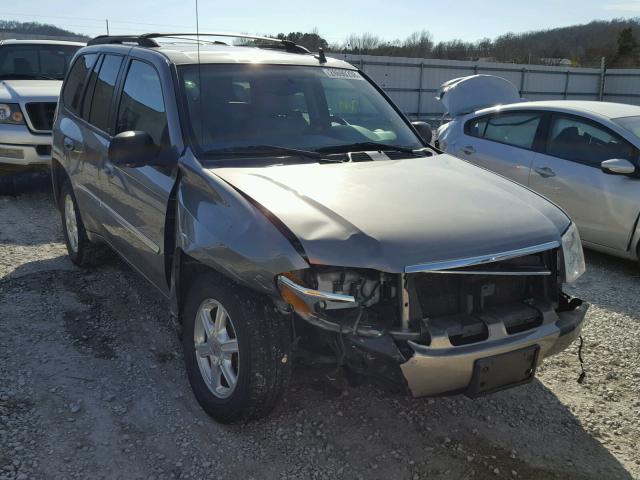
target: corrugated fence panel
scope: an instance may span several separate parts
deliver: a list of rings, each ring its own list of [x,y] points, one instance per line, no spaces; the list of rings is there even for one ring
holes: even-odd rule
[[[640,77],[637,70],[629,69],[607,69],[604,93],[604,98],[606,101],[626,103],[640,105]]]

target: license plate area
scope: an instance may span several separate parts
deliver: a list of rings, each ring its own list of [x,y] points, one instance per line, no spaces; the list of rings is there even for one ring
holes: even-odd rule
[[[539,350],[539,346],[535,345],[521,349],[476,360],[474,364],[474,369],[472,379],[465,394],[471,398],[488,394],[527,383],[534,378]]]

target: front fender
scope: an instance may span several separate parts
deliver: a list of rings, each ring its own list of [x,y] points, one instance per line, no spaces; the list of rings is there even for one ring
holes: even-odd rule
[[[278,290],[274,280],[276,275],[283,272],[307,268],[308,264],[300,253],[267,216],[231,186],[193,160],[182,167],[183,173],[177,194],[177,231],[176,247],[194,259],[238,283],[269,296],[278,296]]]

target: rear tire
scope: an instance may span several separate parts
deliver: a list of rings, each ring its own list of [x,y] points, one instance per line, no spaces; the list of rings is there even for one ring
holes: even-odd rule
[[[68,179],[61,188],[59,200],[59,208],[61,213],[63,234],[69,257],[73,263],[81,267],[92,267],[101,264],[105,259],[107,252],[107,246],[94,243],[89,240],[80,215],[73,190]]]
[[[207,414],[220,423],[231,423],[257,419],[265,416],[271,412],[287,389],[291,373],[291,334],[288,321],[277,312],[271,302],[249,290],[236,286],[212,273],[203,273],[192,280],[183,311],[183,342],[186,370],[195,397]]]

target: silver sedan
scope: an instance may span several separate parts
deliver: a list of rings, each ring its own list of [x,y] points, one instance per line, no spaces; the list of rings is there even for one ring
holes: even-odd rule
[[[638,163],[640,147],[640,106],[590,101],[537,101],[515,103],[487,108],[456,116],[452,121],[440,127],[437,141],[440,148],[472,163],[486,168],[525,185],[561,206],[577,224],[584,246],[617,256],[635,260],[639,259],[640,168]]]

